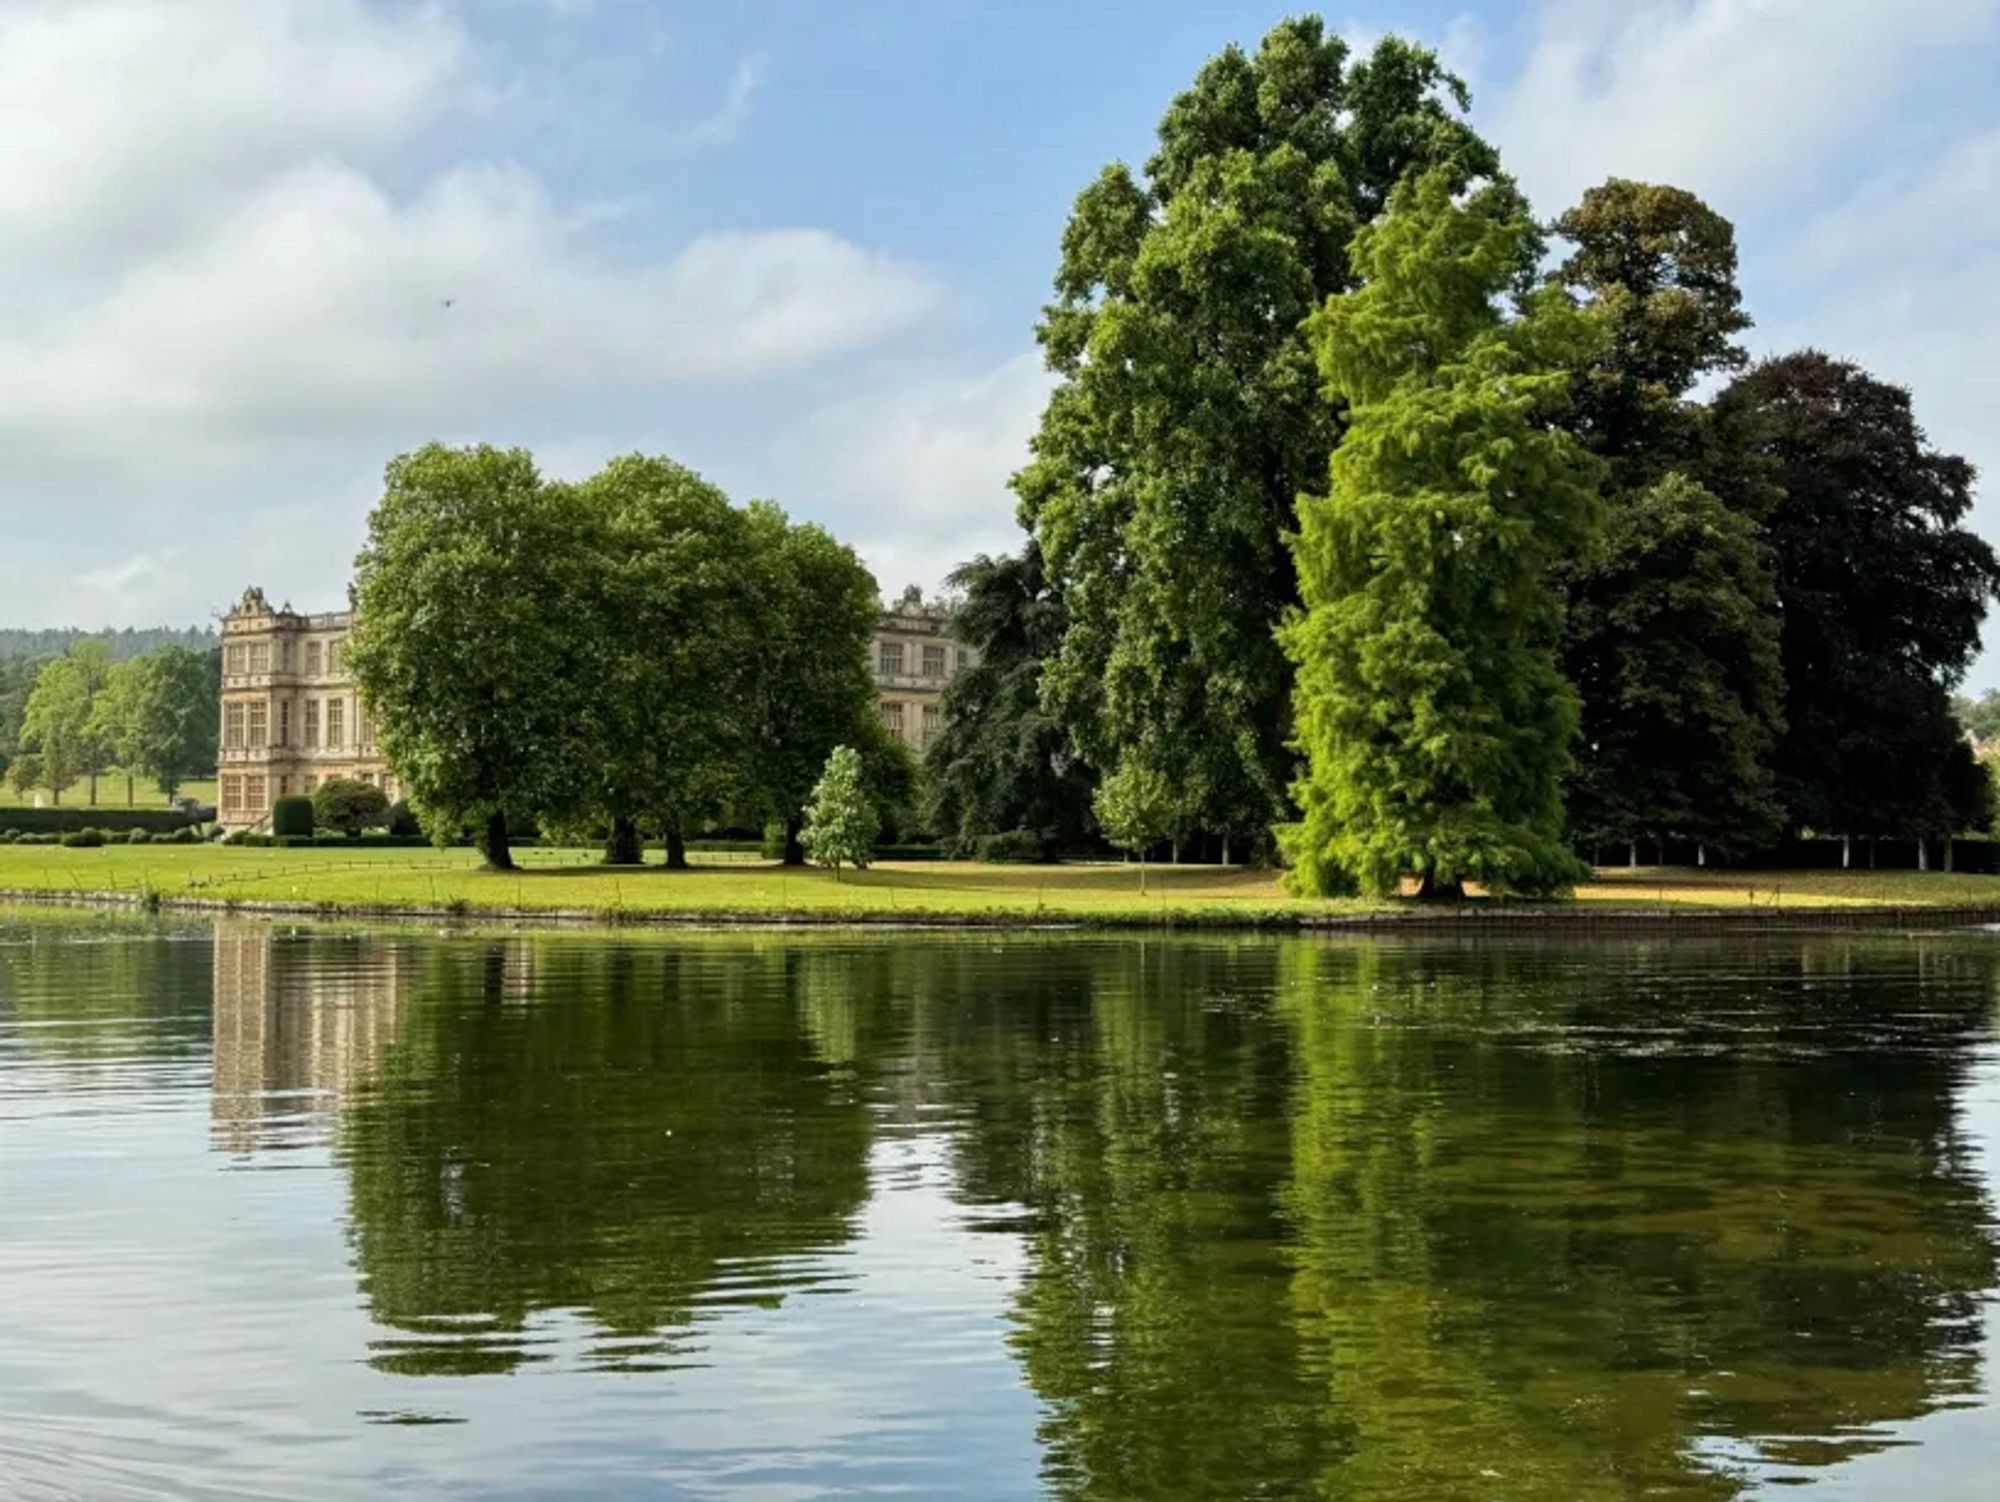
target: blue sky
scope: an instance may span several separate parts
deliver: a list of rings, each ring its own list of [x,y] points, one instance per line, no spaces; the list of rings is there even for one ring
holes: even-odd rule
[[[1232,39],[1249,45],[1294,6],[1242,3],[1058,4],[1035,0],[764,0],[702,5],[646,0],[9,0],[0,20],[0,387],[0,618],[44,624],[202,619],[253,580],[303,606],[337,601],[385,458],[429,438],[527,443],[559,475],[633,448],[672,453],[743,496],[768,494],[856,542],[889,591],[1012,539],[1006,486],[1046,389],[1031,342],[1070,198],[1108,159],[1143,159],[1157,115],[1204,59]],[[1932,435],[2000,474],[2000,0],[1491,0],[1329,8],[1328,23],[1364,44],[1391,28],[1436,44],[1474,85],[1475,115],[1548,216],[1612,172],[1692,187],[1737,221],[1758,350],[1816,342],[1912,385]],[[2000,508],[1981,505],[1981,529],[2000,536]]]

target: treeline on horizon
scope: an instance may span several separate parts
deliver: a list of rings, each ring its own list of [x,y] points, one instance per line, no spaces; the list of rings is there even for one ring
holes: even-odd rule
[[[1942,838],[1988,826],[1994,798],[1949,697],[1972,657],[2000,562],[1965,526],[1973,468],[1928,444],[1905,391],[1819,350],[1749,363],[1732,225],[1685,189],[1612,178],[1544,224],[1466,117],[1468,93],[1428,49],[1391,37],[1362,57],[1310,16],[1278,25],[1253,54],[1225,49],[1168,108],[1143,173],[1113,162],[1077,198],[1038,335],[1057,384],[1014,489],[1025,537],[1017,552],[960,567],[961,629],[982,660],[948,690],[944,735],[928,759],[937,832],[960,849],[1006,837],[1053,854],[1106,834],[1123,845],[1280,846],[1297,891],[1488,888],[1538,894],[1567,888],[1597,851],[1677,846],[1721,861],[1800,836]]]
[[[62,632],[15,634],[69,639],[58,656],[0,658],[0,774],[19,797],[46,790],[57,807],[70,787],[87,781],[91,806],[97,803],[97,780],[115,768],[125,776],[127,804],[133,802],[136,779],[146,777],[169,802],[184,782],[213,774],[216,766],[220,694],[220,655],[213,636],[162,629],[104,633]],[[105,636],[127,645],[147,639],[145,650],[120,657]]]
[[[113,663],[146,655],[167,644],[202,650],[215,648],[220,640],[214,628],[194,626],[183,628],[163,626],[101,629],[0,627],[0,662],[23,660],[38,662],[63,655],[82,641],[101,643]]]

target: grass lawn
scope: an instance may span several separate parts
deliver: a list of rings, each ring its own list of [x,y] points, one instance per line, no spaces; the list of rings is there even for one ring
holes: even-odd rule
[[[609,918],[655,914],[953,917],[1002,915],[1055,920],[1175,918],[1247,920],[1361,913],[1390,906],[1353,900],[1315,902],[1288,897],[1270,872],[1208,866],[1146,867],[1125,864],[1087,864],[1047,867],[924,862],[886,863],[841,876],[740,860],[701,864],[690,872],[604,868],[591,851],[522,849],[519,875],[485,873],[468,850],[112,846],[97,850],[0,844],[0,890],[269,902],[345,908],[383,907],[558,910]],[[2000,877],[1906,872],[1755,873],[1623,868],[1605,871],[1578,893],[1577,911],[1619,908],[1800,910],[1856,906],[2000,906]]]
[[[138,809],[166,809],[171,805],[151,781],[143,778],[135,779],[132,799],[127,799],[123,772],[99,775],[96,808],[111,811]],[[0,807],[33,807],[36,795],[40,796],[44,806],[54,806],[46,788],[23,794],[7,783],[0,781]],[[183,782],[178,794],[208,805],[216,803],[217,779],[211,778]],[[63,809],[87,810],[91,807],[88,780],[65,789],[61,805]]]

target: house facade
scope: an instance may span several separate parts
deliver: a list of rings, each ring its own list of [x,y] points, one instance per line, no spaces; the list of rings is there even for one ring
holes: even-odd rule
[[[260,588],[250,588],[222,620],[222,683],[217,806],[219,822],[227,829],[266,828],[276,798],[309,794],[327,779],[342,778],[373,783],[393,800],[402,795],[400,785],[374,743],[373,729],[344,656],[353,618],[349,612],[299,613],[288,604],[273,608]],[[911,588],[880,614],[870,652],[882,725],[920,757],[941,732],[943,691],[955,675],[977,660],[977,653],[952,637],[950,609]]]

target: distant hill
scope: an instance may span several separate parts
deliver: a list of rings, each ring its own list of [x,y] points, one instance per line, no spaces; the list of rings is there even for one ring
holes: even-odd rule
[[[212,627],[159,627],[88,631],[74,628],[46,629],[0,628],[0,661],[45,658],[60,655],[80,640],[95,640],[105,643],[114,662],[142,655],[162,645],[173,644],[205,650],[216,646],[218,636]]]

